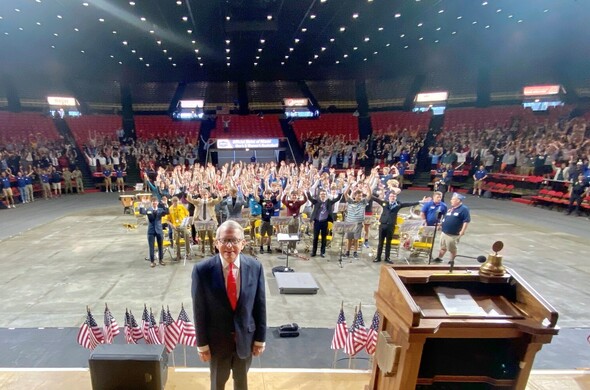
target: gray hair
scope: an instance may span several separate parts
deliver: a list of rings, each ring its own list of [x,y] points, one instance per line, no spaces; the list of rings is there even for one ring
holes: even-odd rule
[[[222,232],[226,230],[234,230],[238,231],[238,238],[243,239],[244,239],[244,231],[241,225],[237,222],[233,220],[228,220],[224,222],[217,228],[216,235],[216,239],[219,239]]]

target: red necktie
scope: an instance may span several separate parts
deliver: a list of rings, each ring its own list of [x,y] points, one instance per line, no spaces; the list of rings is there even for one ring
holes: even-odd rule
[[[227,293],[232,309],[235,310],[237,303],[237,285],[235,276],[233,271],[234,267],[233,263],[230,263],[228,272],[227,281]]]

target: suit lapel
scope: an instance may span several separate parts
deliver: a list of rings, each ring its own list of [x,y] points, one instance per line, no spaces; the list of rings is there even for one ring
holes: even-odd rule
[[[246,257],[240,254],[240,291],[238,301],[238,305],[244,301],[243,294],[249,290],[245,288],[248,284],[250,280],[250,273],[251,275],[250,265]]]

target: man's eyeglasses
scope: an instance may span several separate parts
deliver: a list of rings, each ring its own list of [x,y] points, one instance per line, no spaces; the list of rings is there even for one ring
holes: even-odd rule
[[[237,245],[243,241],[243,239],[217,239],[217,243],[218,242],[222,245],[232,246],[236,246]]]

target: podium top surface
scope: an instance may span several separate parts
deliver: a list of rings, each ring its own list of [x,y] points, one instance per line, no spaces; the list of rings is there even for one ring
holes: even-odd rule
[[[156,361],[161,359],[164,352],[164,345],[127,344],[99,344],[93,351],[90,356],[89,360],[126,360],[149,361]]]
[[[514,328],[527,333],[546,334],[557,334],[558,330],[556,326],[558,315],[557,311],[519,275],[512,270],[507,270],[506,274],[500,277],[484,277],[479,275],[477,266],[455,267],[452,274],[448,266],[411,266],[382,266],[378,290],[375,294],[379,310],[390,310],[392,315],[400,317],[413,328],[422,328],[426,331],[435,332],[441,327],[457,328],[469,326],[483,327]]]

